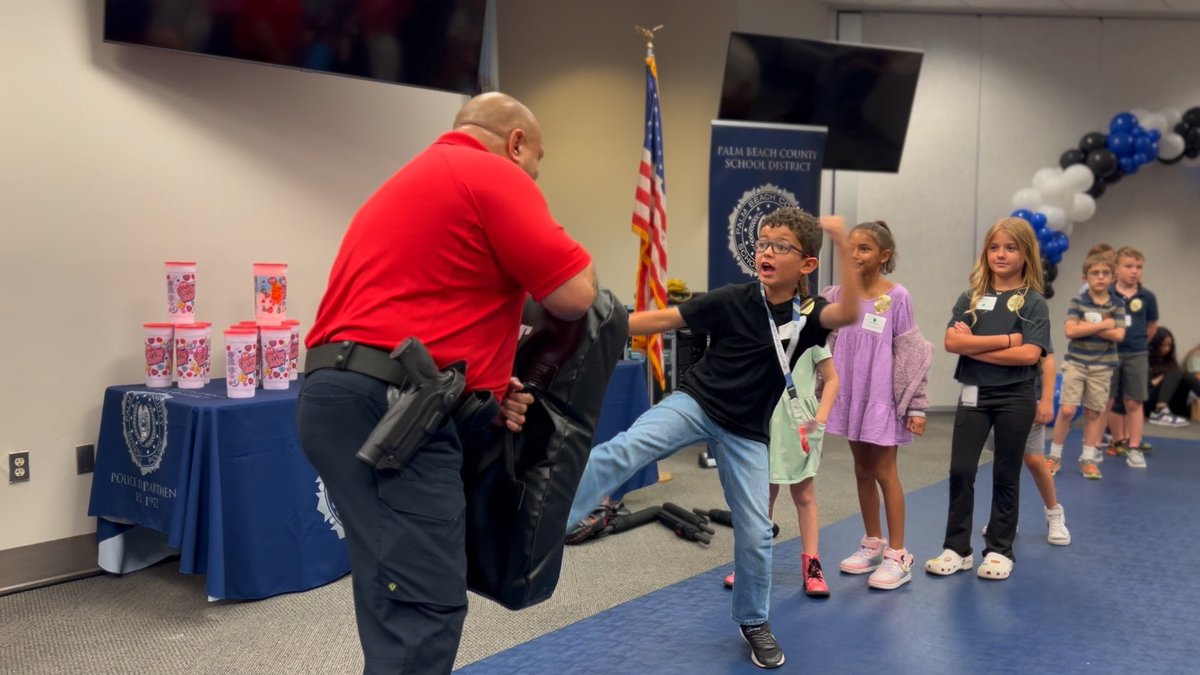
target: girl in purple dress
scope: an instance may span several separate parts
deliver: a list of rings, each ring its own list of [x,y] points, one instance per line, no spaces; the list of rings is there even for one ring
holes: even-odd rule
[[[932,358],[932,345],[921,336],[914,318],[912,300],[906,288],[884,277],[896,268],[896,247],[891,231],[883,221],[858,224],[848,236],[851,259],[862,279],[863,294],[860,298],[861,322],[838,329],[828,340],[841,383],[825,433],[846,436],[852,450],[858,494],[865,530],[859,550],[839,563],[841,571],[851,574],[872,573],[868,580],[869,587],[891,590],[910,582],[913,557],[904,546],[905,502],[897,468],[897,446],[910,444],[914,433],[920,436],[925,430],[925,382]],[[889,537],[884,537],[879,516],[881,490]],[[840,297],[841,287],[831,286],[822,294],[832,301]]]

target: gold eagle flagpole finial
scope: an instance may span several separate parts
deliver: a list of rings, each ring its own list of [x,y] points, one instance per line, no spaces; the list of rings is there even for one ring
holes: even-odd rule
[[[649,29],[639,26],[635,26],[635,30],[646,40],[648,56],[652,54],[653,46],[653,39],[656,33],[664,27],[663,25],[659,25]]]

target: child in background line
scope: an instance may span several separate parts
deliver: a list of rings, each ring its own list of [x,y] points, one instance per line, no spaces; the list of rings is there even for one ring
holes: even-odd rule
[[[807,348],[824,344],[830,330],[857,321],[857,303],[828,303],[822,298],[798,296],[801,281],[817,268],[823,228],[829,234],[838,253],[842,279],[851,298],[859,295],[858,276],[849,270],[845,231],[840,218],[817,219],[798,208],[784,207],[763,216],[755,245],[758,282],[729,284],[683,304],[661,310],[632,313],[629,320],[630,334],[641,335],[662,332],[687,326],[710,335],[710,346],[683,378],[677,390],[638,418],[628,430],[592,449],[573,502],[568,522],[571,529],[600,501],[647,464],[705,440],[717,461],[717,470],[734,525],[734,561],[737,579],[732,596],[732,615],[751,651],[751,661],[760,668],[780,668],[785,657],[767,621],[771,586],[772,524],[769,515],[769,420],[786,386],[789,402],[799,399],[790,372]]]
[[[905,499],[897,468],[898,446],[912,443],[912,433],[922,434],[925,427],[925,381],[932,359],[932,347],[917,330],[909,291],[884,277],[896,268],[896,245],[890,229],[882,220],[860,224],[850,232],[849,245],[853,271],[861,276],[862,296],[849,296],[849,290],[834,285],[822,293],[829,301],[858,301],[862,323],[841,328],[830,336],[829,344],[842,385],[834,402],[826,432],[847,437],[853,454],[857,489],[865,530],[859,550],[839,563],[842,573],[870,574],[868,586],[889,591],[910,581],[913,557],[905,547]],[[880,491],[888,528],[888,537],[884,539],[880,518]]]
[[[1053,355],[1049,350],[1041,361],[1040,374],[1034,390],[1040,389],[1041,395],[1038,402],[1033,425],[1026,442],[1023,458],[1025,466],[1029,471],[1043,500],[1048,529],[1047,542],[1053,545],[1065,546],[1071,544],[1071,537],[1065,521],[1065,509],[1058,503],[1053,475],[1044,457],[1045,445],[1045,425],[1055,420],[1053,403],[1056,371]],[[985,449],[995,452],[993,432],[985,444]],[[986,525],[982,534],[987,535]]]
[[[1141,285],[1146,256],[1136,248],[1125,246],[1118,250],[1116,257],[1116,282],[1110,290],[1125,307],[1125,337],[1117,346],[1119,364],[1114,370],[1110,388],[1109,411],[1109,424],[1113,439],[1109,452],[1115,455],[1125,455],[1127,465],[1133,468],[1145,468],[1143,437],[1144,425],[1143,403],[1148,397],[1149,368],[1148,340],[1154,336],[1159,316],[1155,294]],[[1120,413],[1113,405],[1119,394],[1125,410]]]
[[[953,432],[949,478],[949,501],[943,553],[925,563],[928,574],[948,575],[973,568],[971,537],[975,481],[981,451],[990,431],[995,433],[992,503],[983,561],[977,573],[980,578],[1000,580],[1010,577],[1014,560],[1012,545],[1017,525],[1020,469],[1029,432],[1035,418],[1038,397],[1033,385],[1039,371],[1038,362],[1048,351],[1050,344],[1048,307],[1041,293],[1043,275],[1036,235],[1027,220],[1008,216],[990,227],[970,277],[970,288],[957,299],[945,335],[945,350],[959,355],[955,376],[962,386]]]
[[[773,518],[774,505],[782,485],[788,485],[796,511],[803,548],[801,564],[805,594],[811,597],[828,597],[830,593],[819,558],[819,518],[814,482],[819,466],[826,423],[839,388],[839,379],[829,350],[824,345],[807,349],[793,368],[792,375],[801,405],[805,434],[803,438],[796,433],[796,425],[791,420],[788,396],[783,394],[770,419],[770,466],[769,515]],[[726,587],[733,588],[735,575],[731,573],[724,581]],[[818,376],[823,383],[823,390],[818,399],[817,388]]]
[[[1159,326],[1154,336],[1149,342],[1148,349],[1150,373],[1149,396],[1144,406],[1144,410],[1150,423],[1163,426],[1184,427],[1189,425],[1188,419],[1189,413],[1187,400],[1189,391],[1195,391],[1200,397],[1200,386],[1189,388],[1176,357],[1174,335],[1165,327]]]
[[[1098,479],[1102,477],[1098,464],[1103,460],[1099,450],[1114,369],[1120,364],[1116,344],[1125,338],[1126,323],[1123,303],[1116,301],[1109,292],[1114,270],[1112,262],[1101,254],[1085,258],[1082,268],[1088,291],[1072,299],[1064,326],[1065,334],[1069,341],[1063,365],[1058,416],[1053,429],[1053,437],[1046,463],[1053,474],[1061,468],[1063,446],[1078,407],[1083,404],[1085,419],[1082,448],[1079,458],[1080,471],[1085,478]]]
[[[1102,256],[1108,259],[1113,265],[1115,270],[1115,249],[1110,245],[1106,243],[1100,243],[1091,247],[1085,255],[1085,260],[1094,256]],[[1087,293],[1089,287],[1085,279],[1078,293],[1080,295]]]

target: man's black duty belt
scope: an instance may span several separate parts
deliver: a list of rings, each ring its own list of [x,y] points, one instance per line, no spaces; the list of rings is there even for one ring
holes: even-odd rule
[[[305,374],[310,375],[317,370],[325,368],[332,368],[360,373],[403,388],[408,379],[404,367],[390,356],[387,351],[346,340],[319,345],[307,351]]]

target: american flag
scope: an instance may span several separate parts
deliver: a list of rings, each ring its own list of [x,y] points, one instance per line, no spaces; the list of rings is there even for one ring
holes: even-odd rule
[[[664,309],[666,305],[666,289],[665,285],[667,266],[666,243],[667,228],[663,145],[656,62],[651,51],[645,59],[647,80],[646,93],[645,135],[632,220],[632,230],[641,238],[636,287],[635,310]],[[647,336],[634,336],[633,348],[645,351],[660,388],[666,388],[663,366],[663,339],[661,333]]]

